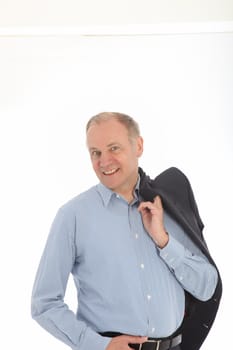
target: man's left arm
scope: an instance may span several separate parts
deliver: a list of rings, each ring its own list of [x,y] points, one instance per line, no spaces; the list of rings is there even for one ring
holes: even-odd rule
[[[218,274],[215,268],[208,260],[204,255],[192,252],[184,246],[169,233],[169,238],[168,242],[164,248],[160,249],[160,256],[168,266],[169,268],[186,291],[187,291],[195,297],[200,300],[205,301],[211,298],[214,293],[217,284],[218,278]]]
[[[214,293],[218,280],[218,274],[216,269],[192,242],[188,238],[182,229],[175,221],[171,219],[166,222],[166,218],[160,197],[156,196],[153,202],[141,202],[138,209],[141,214],[143,223],[145,228],[157,246],[160,251],[160,255],[171,271],[175,276],[183,288],[199,300],[205,301],[211,298]]]

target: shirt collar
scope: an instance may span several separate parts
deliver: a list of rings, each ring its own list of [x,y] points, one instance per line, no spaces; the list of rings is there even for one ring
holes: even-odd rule
[[[112,197],[113,196],[117,196],[117,193],[112,191],[112,190],[108,188],[104,185],[101,183],[100,183],[96,186],[97,190],[101,196],[102,200],[103,200],[104,206],[106,206],[108,205],[110,200]],[[134,191],[134,196],[137,200],[139,197],[139,190],[140,180],[140,176],[138,173],[138,178]]]
[[[100,183],[96,186],[97,188],[97,190],[101,196],[102,200],[103,200],[104,206],[107,206],[112,196],[113,194],[114,196],[114,192],[105,186],[101,183]]]

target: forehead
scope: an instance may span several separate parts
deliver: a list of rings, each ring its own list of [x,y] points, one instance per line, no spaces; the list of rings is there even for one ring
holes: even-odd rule
[[[112,119],[107,121],[102,121],[98,123],[93,123],[88,130],[86,135],[87,139],[87,144],[89,148],[92,147],[98,148],[102,146],[106,146],[113,143],[124,143],[129,142],[129,137],[127,128],[121,123],[116,120]]]

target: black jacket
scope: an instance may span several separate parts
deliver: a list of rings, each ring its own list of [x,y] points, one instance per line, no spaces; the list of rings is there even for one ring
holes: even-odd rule
[[[191,186],[188,179],[179,169],[173,167],[164,171],[153,180],[146,175],[140,167],[139,169],[140,179],[140,184],[139,191],[144,200],[148,201],[152,201],[156,195],[160,195],[165,210],[182,226],[186,233],[201,250],[209,260],[216,268],[219,276],[218,283],[212,298],[204,302],[197,299],[187,292],[185,292],[186,300],[186,307],[185,316],[180,330],[182,333],[183,338],[181,346],[181,350],[198,350],[207,336],[214,321],[217,313],[222,293],[222,283],[220,275],[216,265],[210,254],[202,233],[204,226],[199,214],[198,209]]]

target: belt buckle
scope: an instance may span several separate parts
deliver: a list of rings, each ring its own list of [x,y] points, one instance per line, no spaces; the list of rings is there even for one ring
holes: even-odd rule
[[[156,343],[155,349],[153,350],[159,350],[160,346],[161,340],[147,340],[146,343]],[[143,350],[142,349],[143,344],[141,344],[140,343],[139,350]]]

